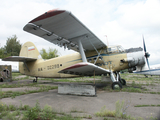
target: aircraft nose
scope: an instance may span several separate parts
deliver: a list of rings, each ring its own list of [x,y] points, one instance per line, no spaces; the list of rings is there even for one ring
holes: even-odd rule
[[[146,59],[147,58],[151,57],[150,56],[150,55],[147,51],[145,54]]]
[[[149,70],[150,68],[148,59],[150,56],[151,55],[147,52],[145,43],[144,36],[143,37],[143,46],[145,55],[144,55],[146,59]]]

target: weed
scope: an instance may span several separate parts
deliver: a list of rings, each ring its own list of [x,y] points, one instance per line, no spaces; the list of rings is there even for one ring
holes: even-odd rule
[[[126,119],[130,117],[128,116],[127,116],[125,112],[126,112],[126,111],[129,106],[130,102],[129,101],[128,105],[123,102],[125,101],[120,102],[118,101],[114,104],[116,104],[116,110],[115,111],[111,111],[106,109],[106,106],[103,106],[100,111],[101,112],[97,112],[94,114],[98,117],[110,117],[119,118]]]
[[[85,115],[87,114],[83,115],[83,118],[90,119],[92,119],[92,116],[90,115]]]
[[[115,117],[115,111],[111,111],[106,109],[106,106],[103,106],[100,111],[100,112],[95,113],[96,116],[103,117]]]
[[[14,105],[9,105],[8,108],[8,110],[13,111],[17,110],[16,109],[16,106]]]
[[[23,120],[24,119],[25,119],[28,120],[26,119],[31,120],[38,119],[40,111],[41,111],[39,104],[39,102],[36,102],[36,105],[32,108],[31,108],[28,110],[24,112]]]
[[[42,111],[41,116],[40,114],[42,120],[43,119],[47,119],[47,120],[55,117],[55,114],[53,114],[53,110],[52,109],[49,105],[45,105],[43,110]]]

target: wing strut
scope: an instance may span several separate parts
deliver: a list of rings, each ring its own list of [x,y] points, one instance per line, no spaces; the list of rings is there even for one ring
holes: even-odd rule
[[[26,59],[24,62],[24,64],[25,66],[29,72],[30,72],[30,71],[26,63]]]
[[[103,57],[100,55],[101,51],[99,53],[98,51],[91,41],[89,39],[89,41],[96,51],[98,55],[96,59],[97,62],[98,57],[102,57],[101,58],[106,66],[104,59],[103,61]],[[95,61],[94,65],[96,63]]]
[[[85,36],[83,37],[78,40],[78,43],[79,49],[82,59],[83,62],[87,62],[87,61],[84,51],[81,41],[82,38],[86,37],[88,36]]]

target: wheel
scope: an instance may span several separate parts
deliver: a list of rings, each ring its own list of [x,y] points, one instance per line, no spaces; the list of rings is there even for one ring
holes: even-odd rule
[[[0,82],[3,82],[3,79],[1,77]]]
[[[37,82],[35,78],[33,81],[33,83],[36,83]]]
[[[123,79],[121,79],[120,82],[122,85],[126,85],[126,81]]]
[[[112,85],[112,89],[115,90],[117,89],[118,90],[122,89],[122,86],[120,82],[113,82]]]

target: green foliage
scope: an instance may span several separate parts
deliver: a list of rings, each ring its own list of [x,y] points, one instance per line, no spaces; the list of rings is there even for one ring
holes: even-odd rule
[[[95,113],[96,116],[99,117],[115,117],[115,111],[111,111],[106,109],[106,106],[103,106],[100,111],[100,112]]]
[[[160,107],[160,104],[156,105],[150,104],[152,105],[148,105],[144,104],[145,105],[136,105],[133,107]]]
[[[0,48],[0,58],[5,58],[9,56],[11,56],[11,54],[6,52],[5,48],[1,47],[3,48]]]
[[[58,50],[56,49],[49,48],[48,52],[46,52],[46,51],[43,47],[41,51],[40,52],[40,53],[43,59],[48,59],[58,57]]]
[[[5,49],[4,53],[8,55],[7,56],[9,55],[14,56],[19,56],[20,51],[21,47],[20,41],[18,40],[16,39],[18,39],[16,35],[13,35],[13,37],[7,38],[6,45],[4,47],[4,51]]]
[[[13,77],[17,76],[22,75],[22,74],[18,72],[16,73],[12,72],[12,77]]]
[[[30,120],[34,120],[38,118],[39,116],[39,114],[41,110],[39,104],[39,102],[37,102],[35,106],[32,108],[31,108],[25,112],[24,113],[23,119]]]
[[[49,105],[45,105],[43,110],[42,111],[41,116],[40,114],[41,118],[42,119],[46,120],[50,119],[55,118],[55,114],[53,114],[53,110]]]
[[[117,101],[116,103],[116,107],[115,111],[111,111],[106,109],[106,106],[103,106],[100,111],[100,112],[95,113],[96,116],[101,117],[110,117],[121,118],[125,119],[130,117],[128,116],[127,116],[125,112],[126,112],[126,111],[129,106],[130,105],[125,104],[125,102],[123,101],[121,102]]]

